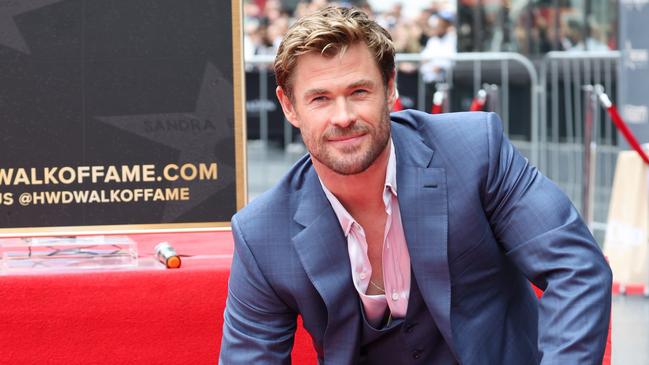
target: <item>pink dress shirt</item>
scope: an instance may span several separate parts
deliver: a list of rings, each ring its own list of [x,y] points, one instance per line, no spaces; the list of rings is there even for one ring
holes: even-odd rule
[[[367,252],[367,240],[363,229],[355,220],[333,194],[321,183],[325,193],[335,212],[347,240],[348,251],[351,265],[351,274],[353,282],[363,304],[367,320],[374,326],[378,328],[388,307],[393,318],[404,318],[407,310],[410,286],[410,259],[400,214],[397,196],[396,173],[396,159],[393,143],[390,139],[390,153],[387,168],[383,198],[387,215],[382,252],[383,278],[385,294],[375,295],[366,295],[372,273],[372,269]]]

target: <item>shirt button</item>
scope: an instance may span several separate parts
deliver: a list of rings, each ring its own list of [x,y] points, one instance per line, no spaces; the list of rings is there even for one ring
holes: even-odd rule
[[[366,278],[366,274],[365,272],[361,272],[359,276],[361,280],[364,280]]]
[[[413,359],[420,359],[422,355],[422,350],[418,349],[417,349],[413,351],[412,354]]]
[[[398,293],[394,292],[392,294],[392,299],[393,301],[397,301],[399,298],[399,297]]]

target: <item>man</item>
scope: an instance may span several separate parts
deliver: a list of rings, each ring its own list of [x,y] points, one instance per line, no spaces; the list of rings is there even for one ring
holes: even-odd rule
[[[303,157],[274,188],[257,198],[231,219],[235,243],[220,358],[222,364],[288,364],[298,313],[301,317],[323,364],[594,364],[601,363],[609,324],[611,273],[593,238],[566,197],[522,157],[505,138],[496,114],[463,113],[434,116],[410,110],[389,115],[394,99],[394,50],[388,33],[358,10],[330,7],[297,21],[285,36],[276,59],[277,94],[288,122],[299,128],[310,155]],[[546,291],[540,302],[534,295],[530,281]]]

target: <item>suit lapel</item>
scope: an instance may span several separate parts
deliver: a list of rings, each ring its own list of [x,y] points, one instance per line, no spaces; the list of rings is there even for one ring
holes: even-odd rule
[[[400,210],[412,265],[422,296],[440,332],[451,349],[455,352],[450,320],[450,309],[451,291],[447,252],[448,214],[446,176],[444,168],[430,167],[434,151],[423,143],[418,134],[405,131],[402,127],[393,125],[392,133],[397,160],[397,181]],[[305,181],[298,197],[294,219],[303,229],[293,237],[293,244],[307,274],[327,307],[327,326],[323,344],[327,363],[356,363],[360,346],[360,324],[358,296],[351,280],[350,266],[346,240],[334,212],[324,194],[314,169],[305,172]]]
[[[397,185],[400,211],[411,260],[411,265],[424,300],[437,326],[450,348],[454,351],[454,346],[450,320],[450,306],[451,292],[447,252],[448,214],[446,175],[445,169],[430,166],[434,152],[419,138],[419,134],[409,133],[396,126],[393,130],[393,138],[397,160]]]
[[[325,196],[315,172],[312,168],[306,174],[306,179],[299,195],[294,220],[304,228],[293,237],[293,244],[307,274],[314,286],[321,296],[327,308],[327,327],[325,333],[323,346],[327,363],[355,363],[359,348],[360,324],[358,296],[353,285],[346,239],[334,212]]]

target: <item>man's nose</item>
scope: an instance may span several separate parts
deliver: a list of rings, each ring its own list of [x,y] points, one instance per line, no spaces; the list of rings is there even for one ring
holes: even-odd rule
[[[345,128],[352,124],[355,120],[355,114],[353,111],[353,107],[351,104],[346,98],[341,96],[335,99],[334,108],[333,114],[331,118],[331,123],[341,128]]]

